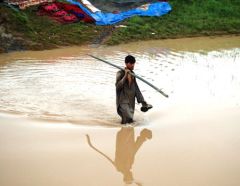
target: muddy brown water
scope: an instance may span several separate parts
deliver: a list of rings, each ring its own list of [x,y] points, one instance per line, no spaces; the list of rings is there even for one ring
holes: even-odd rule
[[[139,42],[111,47],[99,47],[91,46],[66,48],[48,51],[32,52],[20,52],[0,55],[0,186],[38,186],[49,185],[53,186],[80,185],[103,186],[109,185],[120,186],[128,185],[149,186],[239,186],[240,160],[240,49],[240,37],[195,38],[157,41]],[[139,85],[147,101],[154,105],[153,109],[146,113],[140,112],[137,104],[134,126],[123,126],[119,125],[120,119],[115,112],[115,81],[116,69],[89,57],[85,54],[92,54],[103,58],[121,66],[124,58],[128,54],[134,55],[137,60],[135,72],[146,79],[169,95],[168,99],[138,80]]]
[[[239,108],[240,101],[240,77],[238,72],[240,68],[239,58],[240,48],[239,50],[240,37],[219,37],[217,38],[197,38],[156,41],[140,42],[112,47],[105,47],[95,48],[90,46],[86,47],[73,47],[47,51],[33,52],[31,51],[6,54],[0,56],[0,112],[24,115],[31,118],[82,124],[112,125],[120,122],[115,110],[115,76],[117,69],[91,58],[86,54],[92,54],[105,59],[120,66],[124,65],[123,61],[126,54],[131,54],[135,56],[137,60],[135,72],[156,86],[162,89],[166,93],[171,97],[167,99],[143,83],[138,81],[141,89],[146,100],[155,106],[151,113],[157,112],[164,113],[168,107],[184,104],[187,107],[197,109],[207,107],[234,107]],[[137,105],[136,118],[138,124],[150,123],[148,114],[142,114]]]

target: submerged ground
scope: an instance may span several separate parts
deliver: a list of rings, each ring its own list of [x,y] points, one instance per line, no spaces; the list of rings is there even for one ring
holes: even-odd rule
[[[240,37],[232,37],[227,36],[214,38],[195,38],[138,42],[111,47],[71,47],[55,50],[15,52],[0,55],[0,186],[18,185],[23,186],[36,186],[49,185],[53,186],[82,185],[103,186],[107,185],[176,186],[191,186],[195,185],[204,186],[239,186],[240,160],[240,126],[240,77],[239,73],[240,63]],[[101,57],[121,66],[124,58],[129,53],[133,54],[137,60],[135,72],[160,88],[169,95],[167,99],[141,82],[139,84],[144,96],[155,107],[147,113],[141,113],[136,104],[135,126],[121,126],[115,108],[115,76],[117,70],[87,56],[88,53]]]
[[[0,52],[4,52],[16,50],[40,50],[54,48],[61,46],[91,44],[118,44],[133,41],[155,39],[177,38],[186,37],[209,35],[239,34],[240,26],[240,15],[239,11],[240,5],[239,1],[220,0],[218,1],[213,0],[205,1],[183,0],[172,0],[168,2],[171,4],[173,10],[168,14],[161,17],[134,17],[123,22],[118,25],[110,26],[96,26],[93,24],[75,23],[77,24],[62,25],[50,20],[46,17],[40,17],[36,15],[37,7],[28,8],[27,10],[16,12],[0,3],[0,20],[1,24],[0,29]],[[124,25],[126,27],[117,27],[120,25]]]

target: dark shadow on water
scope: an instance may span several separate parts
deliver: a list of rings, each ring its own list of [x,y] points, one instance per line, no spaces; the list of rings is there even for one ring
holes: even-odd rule
[[[87,141],[90,147],[108,160],[116,169],[118,171],[123,174],[123,180],[126,184],[130,184],[134,183],[139,186],[142,186],[142,184],[135,180],[133,176],[132,167],[134,163],[135,156],[137,152],[146,140],[152,138],[152,131],[147,129],[143,129],[140,133],[140,134],[135,141],[135,136],[134,127],[122,127],[118,132],[116,136],[116,142],[115,159],[113,160],[108,156],[104,153],[95,147],[92,143],[89,135],[86,135],[87,139]]]

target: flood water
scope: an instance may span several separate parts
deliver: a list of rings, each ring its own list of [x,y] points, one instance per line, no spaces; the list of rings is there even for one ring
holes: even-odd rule
[[[104,186],[108,185],[121,186],[125,185],[156,186],[240,186],[240,158],[240,36],[227,36],[212,38],[195,38],[140,42],[111,47],[99,46],[72,47],[47,51],[32,52],[28,51],[0,55],[0,186],[41,186],[45,185],[58,186],[74,185]],[[115,78],[117,69],[90,57],[86,54],[92,54],[123,67],[125,55],[131,54],[136,57],[135,73],[147,80],[167,94],[169,98],[163,96],[144,83],[138,81],[139,86],[146,100],[153,105],[152,109],[145,113],[140,112],[140,105],[136,105],[135,120],[135,125],[121,126],[115,107]]]
[[[74,47],[49,51],[31,52],[20,52],[0,55],[0,112],[14,114],[22,115],[30,118],[53,121],[60,121],[78,124],[109,126],[113,124],[118,124],[120,120],[116,113],[115,102],[115,77],[117,69],[94,59],[86,54],[92,54],[122,67],[124,66],[124,57],[128,54],[135,56],[137,61],[134,72],[144,78],[156,86],[170,96],[166,98],[139,80],[138,83],[146,100],[154,106],[154,108],[151,113],[155,113],[154,116],[168,112],[167,108],[182,108],[192,110],[199,110],[213,108],[240,108],[240,37],[220,37],[218,38],[201,38],[173,40],[140,42],[112,47],[105,47],[95,48],[91,46],[87,47]],[[138,124],[143,125],[151,122],[152,116],[142,114],[139,110],[140,106],[137,106],[137,110],[135,116]]]

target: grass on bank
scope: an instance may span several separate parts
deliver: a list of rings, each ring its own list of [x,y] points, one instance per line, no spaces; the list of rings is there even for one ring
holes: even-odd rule
[[[42,49],[51,48],[55,47],[59,45],[63,46],[70,45],[79,45],[91,42],[96,36],[101,28],[97,27],[93,24],[88,24],[80,22],[71,24],[61,24],[53,20],[46,16],[37,16],[37,7],[33,7],[19,12],[14,11],[9,8],[5,7],[1,7],[0,11],[5,13],[7,18],[8,18],[7,25],[9,32],[14,32],[14,35],[18,35],[22,37],[32,43],[31,49]]]
[[[128,27],[115,29],[112,35],[108,40],[106,44],[118,44],[132,41],[153,39],[170,38],[174,38],[194,36],[225,34],[240,34],[240,0],[168,0],[172,7],[172,11],[170,13],[160,17],[140,17],[136,16],[119,23],[127,26]],[[44,49],[53,48],[57,46],[78,45],[89,43],[93,41],[99,34],[107,28],[104,26],[96,26],[92,24],[81,23],[65,24],[64,25],[52,20],[46,16],[36,16],[37,7],[29,8],[23,11],[16,12],[7,7],[0,6],[0,10],[1,16],[6,13],[7,21],[4,23],[7,28],[8,32],[21,37],[27,42],[27,49]]]
[[[168,14],[161,17],[133,17],[121,23],[128,27],[117,29],[114,33],[111,38],[108,42],[108,44],[117,44],[125,42],[141,40],[153,39],[172,38],[187,37],[192,36],[213,35],[222,34],[240,34],[240,1],[238,0],[171,0],[167,1],[172,5],[172,11]]]

